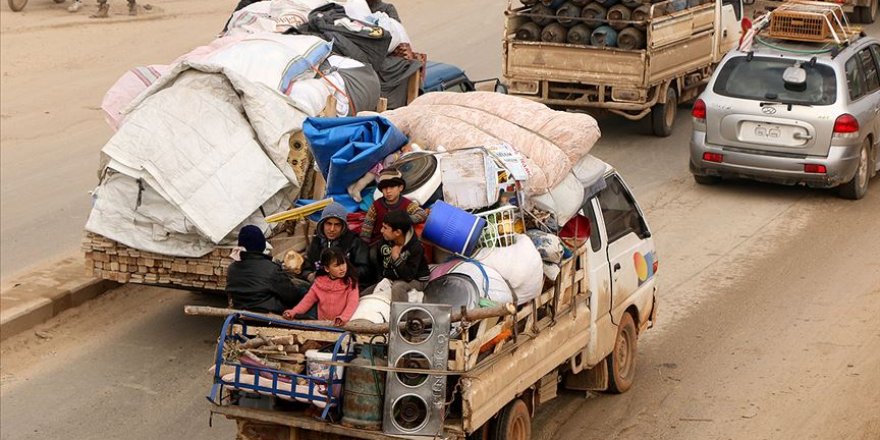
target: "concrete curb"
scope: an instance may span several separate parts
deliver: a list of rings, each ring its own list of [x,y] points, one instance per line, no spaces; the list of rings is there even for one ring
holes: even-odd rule
[[[51,319],[66,310],[78,306],[119,286],[116,282],[83,276],[83,263],[81,259],[64,260],[53,268],[57,271],[39,271],[26,276],[12,288],[0,293],[0,297],[3,301],[0,310],[0,341],[28,330]],[[48,280],[46,274],[51,274]]]

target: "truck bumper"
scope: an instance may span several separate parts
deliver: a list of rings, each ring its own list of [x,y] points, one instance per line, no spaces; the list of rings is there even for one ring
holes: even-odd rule
[[[700,176],[713,176],[725,178],[738,178],[789,185],[803,184],[816,188],[831,188],[850,181],[855,174],[858,164],[859,147],[847,146],[831,146],[827,157],[811,156],[797,157],[765,154],[706,143],[706,132],[694,131],[690,143],[690,162],[689,167],[692,174]],[[803,168],[805,164],[825,165],[826,173],[806,173]],[[723,162],[710,162],[703,159],[703,154],[709,152],[723,155]]]

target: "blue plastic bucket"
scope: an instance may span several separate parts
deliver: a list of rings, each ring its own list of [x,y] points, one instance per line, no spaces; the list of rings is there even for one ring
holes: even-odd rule
[[[437,201],[433,206],[425,224],[422,234],[422,238],[447,251],[466,256],[470,256],[473,252],[483,229],[486,225],[486,220],[476,216],[442,201]]]

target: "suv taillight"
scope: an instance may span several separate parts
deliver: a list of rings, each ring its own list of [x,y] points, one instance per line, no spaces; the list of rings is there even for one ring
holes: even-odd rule
[[[833,135],[836,137],[850,137],[853,135],[857,135],[859,130],[859,124],[857,119],[853,116],[849,114],[842,114],[835,121],[833,129]]]
[[[702,99],[697,99],[694,104],[692,111],[692,117],[700,122],[705,122],[707,111],[705,103]]]

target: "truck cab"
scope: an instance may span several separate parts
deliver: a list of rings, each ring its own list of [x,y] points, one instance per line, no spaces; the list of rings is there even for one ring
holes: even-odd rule
[[[653,235],[642,211],[629,187],[617,171],[608,166],[604,179],[604,188],[588,200],[582,211],[589,217],[590,233],[587,247],[591,298],[590,304],[593,315],[597,341],[587,363],[591,365],[599,364],[602,359],[606,359],[610,381],[607,388],[614,392],[623,392],[631,386],[635,367],[637,335],[654,322],[657,296],[656,276],[659,266]]]

